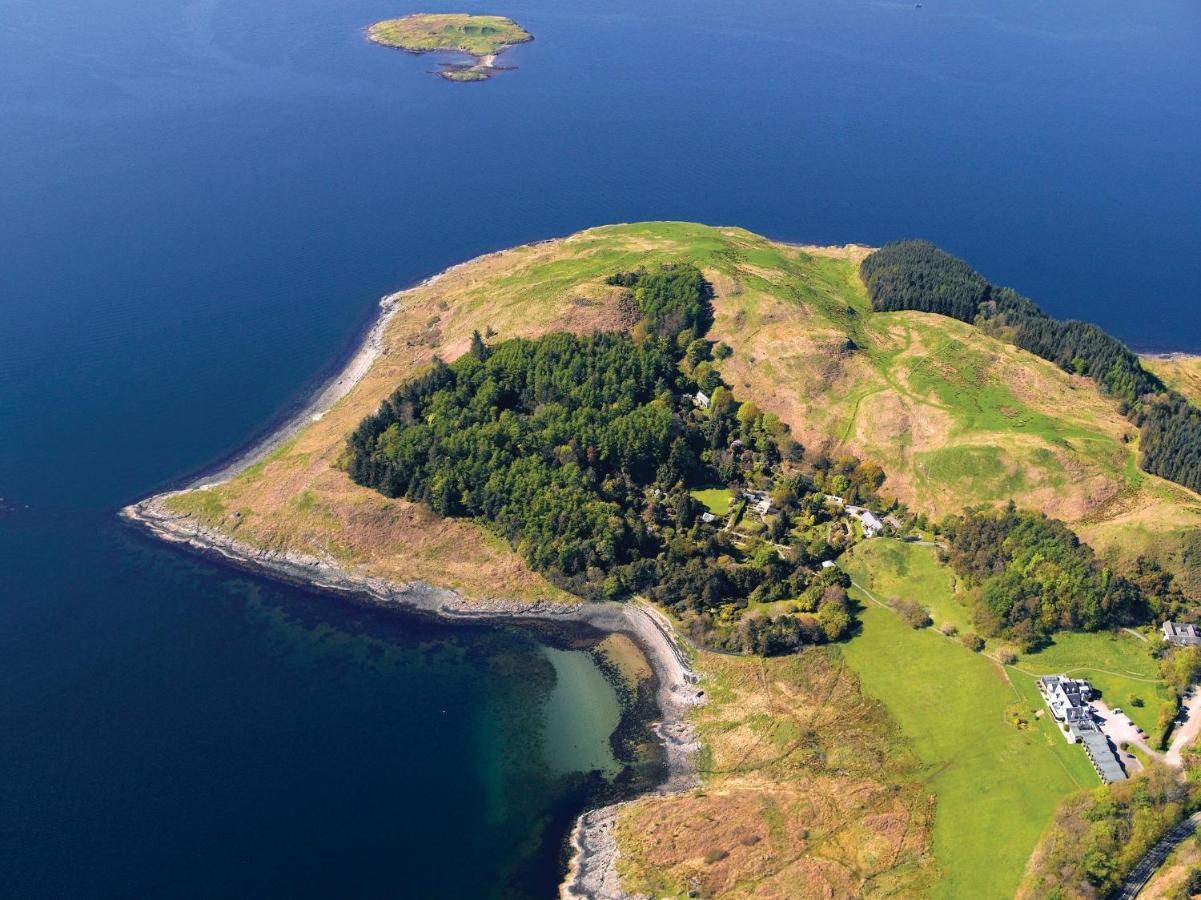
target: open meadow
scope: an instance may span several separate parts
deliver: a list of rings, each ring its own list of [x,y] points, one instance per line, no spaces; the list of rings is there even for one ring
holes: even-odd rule
[[[1010,897],[1016,889],[1029,855],[1061,799],[1073,791],[1100,783],[1082,751],[1067,744],[1048,720],[1035,717],[1030,696],[1016,688],[1000,665],[929,628],[916,631],[857,587],[851,592],[861,604],[862,632],[841,648],[843,656],[859,676],[865,692],[881,700],[925,767],[921,777],[936,797],[932,847],[943,874],[935,894],[948,897]],[[906,554],[878,551],[874,540],[856,547],[841,563],[858,585],[885,585],[934,606],[927,593],[937,582],[918,560],[933,553],[928,548],[897,544]],[[947,593],[938,601],[943,605],[956,602]]]

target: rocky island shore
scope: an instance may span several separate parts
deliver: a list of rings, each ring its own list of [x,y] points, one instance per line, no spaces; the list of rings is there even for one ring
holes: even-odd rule
[[[503,67],[496,66],[496,57],[508,47],[533,40],[533,35],[509,18],[498,16],[455,14],[415,14],[399,18],[379,21],[367,29],[367,38],[374,43],[418,54],[433,52],[461,53],[474,59],[469,63],[443,63],[437,74],[444,79],[459,82],[485,81]]]

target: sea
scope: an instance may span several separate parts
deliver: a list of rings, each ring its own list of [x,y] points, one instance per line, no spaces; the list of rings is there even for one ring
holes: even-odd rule
[[[344,360],[377,312],[377,298],[479,253],[614,222],[672,218],[741,226],[786,241],[872,244],[919,235],[932,240],[1061,316],[1092,319],[1141,350],[1201,351],[1201,166],[1201,7],[1193,0],[923,0],[919,3],[876,0],[511,0],[500,6],[465,0],[453,10],[510,15],[536,36],[500,60],[513,68],[484,83],[452,84],[434,76],[438,61],[368,44],[363,29],[377,19],[436,9],[399,0],[0,0],[0,893],[7,897],[548,897],[556,890],[571,819],[621,777],[613,736],[621,716],[616,692],[579,645],[513,628],[440,624],[265,580],[150,539],[118,521],[119,507],[225,460],[287,414]]]

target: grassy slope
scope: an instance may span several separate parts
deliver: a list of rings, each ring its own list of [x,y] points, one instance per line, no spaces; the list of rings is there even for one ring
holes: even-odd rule
[[[425,52],[443,50],[457,50],[479,57],[495,54],[507,46],[532,40],[533,36],[507,17],[458,14],[418,14],[401,18],[386,20],[373,24],[368,30],[369,37],[375,42],[415,52]]]
[[[1170,387],[1176,390],[1189,399],[1193,404],[1201,404],[1201,356],[1186,355],[1169,357],[1141,357],[1144,367],[1156,374]]]
[[[913,600],[928,608],[935,627],[952,624],[962,633],[975,630],[967,608],[962,601],[963,595],[958,592],[956,575],[939,563],[934,548],[884,538],[880,538],[866,543],[857,549],[854,557],[862,575],[859,583],[868,588],[881,602],[890,603],[894,598]]]
[[[926,766],[927,783],[938,798],[933,833],[934,853],[945,874],[936,891],[943,896],[1013,896],[1030,852],[1052,817],[1059,799],[1077,789],[1098,783],[1083,754],[1062,740],[1051,725],[1032,716],[1033,697],[1016,689],[998,664],[931,630],[914,631],[893,613],[871,602],[861,591],[853,590],[863,604],[863,631],[844,647],[843,655],[859,675],[865,691],[881,699]],[[929,594],[938,588],[920,564],[908,566],[916,574],[912,581],[887,561],[898,556],[874,552],[874,543],[858,547],[843,563],[860,585],[882,580],[934,606],[955,603],[945,585],[936,604]],[[903,547],[913,563],[929,548]],[[1022,729],[1011,723],[1017,711],[1030,723]]]
[[[880,462],[890,478],[884,487],[917,509],[940,515],[959,510],[963,505],[1014,498],[1069,521],[1097,548],[1118,554],[1155,553],[1168,565],[1181,568],[1181,546],[1187,531],[1201,525],[1201,502],[1196,495],[1138,470],[1136,432],[1090,382],[1066,375],[1048,362],[983,335],[965,323],[916,312],[874,314],[856,272],[856,254],[815,266],[816,260],[791,259],[781,247],[742,260],[734,276],[719,280],[726,303],[719,303],[715,334],[737,350],[721,367],[728,381],[791,424],[808,446],[847,450]],[[1201,588],[1201,571],[1192,563],[1191,584]],[[863,351],[844,352],[848,336]]]
[[[426,533],[414,510],[356,492],[331,468],[345,435],[389,390],[437,353],[451,359],[464,350],[472,328],[493,328],[499,339],[563,328],[584,332],[616,321],[615,290],[600,283],[611,272],[661,261],[690,259],[705,269],[717,289],[715,334],[736,350],[720,367],[739,394],[780,415],[810,447],[844,448],[880,462],[889,476],[885,488],[921,510],[941,515],[973,502],[998,502],[1014,497],[1066,519],[1100,550],[1119,554],[1154,551],[1179,568],[1183,535],[1201,524],[1201,498],[1138,470],[1135,445],[1121,443],[1133,431],[1093,386],[954,320],[917,313],[873,314],[856,273],[859,248],[823,251],[779,245],[739,229],[675,223],[647,223],[592,229],[569,238],[498,253],[473,261],[432,285],[409,291],[388,335],[390,351],[343,403],[275,458],[270,466],[217,491],[219,505],[249,514],[252,526],[214,513],[216,503],[198,503],[205,518],[270,543],[316,547],[344,561],[362,562],[386,549],[365,527],[385,523],[398,539]],[[439,563],[439,525],[416,548]],[[452,576],[460,586],[470,583],[471,558]],[[1191,584],[1201,586],[1201,572],[1191,571]],[[304,518],[303,535],[289,526]],[[848,338],[861,350],[846,351]],[[357,516],[348,515],[352,494]]]

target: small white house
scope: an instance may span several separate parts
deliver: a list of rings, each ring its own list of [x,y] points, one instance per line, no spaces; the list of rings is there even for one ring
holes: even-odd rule
[[[698,390],[694,398],[694,404],[701,409],[705,410],[709,409],[711,401],[709,396],[702,391]]]
[[[703,522],[707,523],[711,523],[716,521],[717,517],[712,513],[707,511],[703,512],[701,517]]]
[[[772,503],[770,495],[766,491],[754,490],[745,490],[742,496],[747,500],[750,507],[761,515],[766,515],[772,511]]]
[[[869,511],[864,511],[859,517],[862,524],[865,537],[873,537],[877,535],[882,531],[884,526],[882,521],[873,513]]]
[[[836,567],[834,561],[826,560],[821,562],[821,569],[831,569]]]

